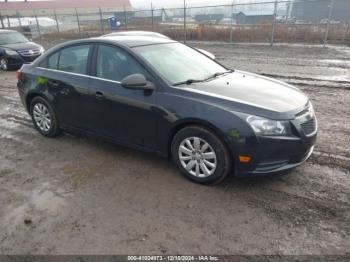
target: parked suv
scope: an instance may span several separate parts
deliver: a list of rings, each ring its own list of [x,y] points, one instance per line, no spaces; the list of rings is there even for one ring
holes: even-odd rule
[[[44,48],[40,45],[35,43],[28,40],[25,36],[18,32],[13,30],[0,30],[0,70],[16,69],[21,67],[23,63],[28,62],[32,62],[44,52]]]

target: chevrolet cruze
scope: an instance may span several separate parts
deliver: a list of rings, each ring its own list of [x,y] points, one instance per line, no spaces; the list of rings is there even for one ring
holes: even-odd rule
[[[49,137],[57,136],[62,130],[92,134],[119,144],[157,153],[162,156],[171,156],[182,173],[191,180],[198,183],[209,184],[220,182],[231,173],[237,176],[248,176],[283,173],[292,169],[306,161],[312,153],[317,131],[317,122],[311,102],[301,91],[290,85],[273,79],[242,71],[229,69],[200,52],[183,44],[170,39],[150,36],[111,36],[74,41],[62,44],[51,49],[31,64],[25,64],[18,73],[18,89],[22,102],[32,118],[35,128],[43,135]]]

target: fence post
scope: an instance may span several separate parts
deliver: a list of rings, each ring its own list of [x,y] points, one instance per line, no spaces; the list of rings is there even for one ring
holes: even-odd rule
[[[57,32],[60,33],[59,24],[57,16],[55,9],[53,10],[56,23]]]
[[[154,14],[153,5],[151,1],[151,17],[152,15],[151,19],[152,17],[151,23],[152,21],[152,31],[154,31]]]
[[[349,20],[345,31],[343,35],[343,39],[342,40],[343,44],[345,44],[346,37],[348,36],[350,26],[350,22]]]
[[[276,21],[277,22],[276,18],[277,14],[277,0],[275,0],[274,5],[274,9],[273,22],[272,26],[271,39],[270,46],[273,46],[275,39]]]
[[[123,6],[124,12],[124,23],[125,29],[126,31],[128,27],[127,24],[127,14],[126,10],[125,5]]]
[[[16,12],[16,13],[19,24],[19,26],[21,29],[22,30],[23,30],[21,20],[20,15],[17,9]]]
[[[37,16],[35,12],[35,10],[33,11],[34,13],[36,22],[38,34],[39,34],[39,38],[42,45],[42,38],[40,28],[39,21]]]
[[[0,13],[0,18],[2,29],[4,29],[5,28],[2,15],[1,16],[1,11]]]
[[[186,28],[186,0],[184,0],[184,42],[185,44],[187,39]]]
[[[11,28],[11,25],[9,16],[7,16],[8,28]]]
[[[233,12],[234,4],[234,0],[232,0],[231,9],[231,15],[230,13],[231,18],[231,22],[230,35],[230,43],[234,42],[233,41]]]
[[[75,9],[77,22],[80,39],[82,37],[81,34],[80,22],[78,12],[76,7]]]
[[[329,11],[327,23],[326,30],[324,38],[324,48],[327,44],[329,31],[330,24],[330,21],[332,18],[333,9],[335,0],[331,0],[331,2],[329,6]]]
[[[100,23],[101,33],[104,34],[104,30],[103,19],[102,11],[100,7],[99,8]]]

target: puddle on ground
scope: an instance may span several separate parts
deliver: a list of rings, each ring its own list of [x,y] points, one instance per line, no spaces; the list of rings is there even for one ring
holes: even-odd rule
[[[38,216],[42,216],[42,212],[48,215],[53,216],[57,216],[64,211],[67,202],[66,197],[72,196],[72,193],[65,194],[66,191],[58,189],[57,193],[51,191],[47,188],[51,185],[48,183],[42,184],[40,189],[37,189],[32,192],[24,204],[14,209],[8,211],[2,219],[7,225],[7,229],[15,229],[17,225],[23,224],[26,218],[36,219]]]
[[[52,215],[58,215],[60,212],[64,207],[66,203],[66,200],[62,197],[55,195],[53,192],[49,191],[45,191],[43,192],[34,192],[31,199],[31,203],[34,207],[34,209],[45,211]]]

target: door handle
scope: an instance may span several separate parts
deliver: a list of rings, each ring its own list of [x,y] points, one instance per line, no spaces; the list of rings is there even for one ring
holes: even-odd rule
[[[104,98],[104,94],[102,92],[98,91],[95,93],[96,98],[99,99],[99,100]]]
[[[49,80],[48,82],[50,86],[51,85],[53,87],[58,87],[60,85],[58,81],[53,80]]]

